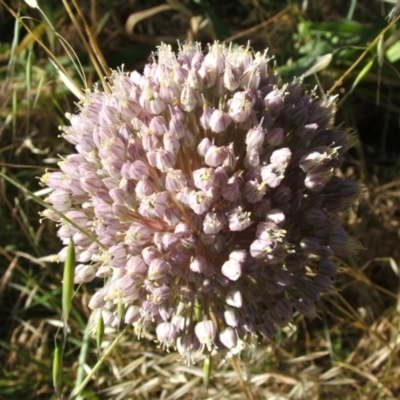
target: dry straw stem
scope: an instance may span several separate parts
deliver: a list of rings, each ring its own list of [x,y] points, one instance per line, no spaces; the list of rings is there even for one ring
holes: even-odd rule
[[[174,8],[170,5],[164,4],[155,7],[131,14],[128,18],[125,25],[125,30],[128,34],[132,34],[132,32],[137,23],[138,23],[144,19],[152,17],[152,16],[161,12],[170,10]]]
[[[349,276],[354,278],[356,282],[361,282],[372,288],[377,290],[385,294],[394,299],[398,300],[398,295],[383,287],[372,282],[362,271],[369,266],[372,262],[377,261],[387,261],[391,265],[393,264],[397,265],[392,258],[388,257],[389,258],[376,258],[367,262],[364,266],[359,269],[354,266],[350,266],[345,263],[341,260],[337,260],[338,262],[343,264],[344,268],[344,272]]]
[[[83,44],[98,75],[102,82],[102,86],[107,93],[110,93],[110,89],[108,84],[104,76],[109,74],[109,69],[104,58],[95,38],[94,34],[87,23],[81,10],[78,4],[73,0],[73,3],[84,25],[86,33],[89,38],[90,42],[89,44],[75,16],[66,0],[62,0],[65,8],[67,10],[68,14],[76,29]]]
[[[242,378],[242,374],[240,368],[240,367],[235,357],[232,357],[230,361],[233,368],[239,380],[241,386],[248,400],[254,400],[254,398],[251,390],[249,386],[246,381]]]
[[[192,12],[187,8],[178,0],[166,0],[167,4],[163,4],[150,8],[140,11],[133,13],[127,18],[125,25],[125,32],[130,36],[136,36],[133,31],[136,25],[140,22],[153,16],[157,14],[165,11],[174,10],[178,11],[186,18],[190,20],[193,18]]]
[[[232,42],[243,37],[252,35],[253,34],[260,29],[265,27],[274,23],[281,17],[290,11],[291,11],[291,6],[287,6],[277,14],[255,26],[243,31],[231,36],[224,41],[227,43]]]

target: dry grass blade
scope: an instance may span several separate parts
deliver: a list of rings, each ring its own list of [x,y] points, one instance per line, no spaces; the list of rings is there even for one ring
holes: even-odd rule
[[[191,389],[192,389],[198,385],[201,381],[201,379],[199,378],[193,378],[193,379],[184,385],[176,391],[170,396],[165,399],[166,400],[175,400],[183,398],[189,394],[190,394]]]
[[[7,267],[6,271],[0,279],[0,307],[5,293],[5,289],[12,276],[14,270],[17,265],[18,259],[18,257],[14,257]],[[7,254],[5,250],[0,245],[0,255],[2,252],[2,254],[6,253]]]
[[[102,68],[102,64],[98,60],[95,53],[90,45],[87,40],[75,16],[66,0],[62,0],[64,6],[67,11],[69,16],[75,27],[77,32],[79,35],[83,44],[98,75],[102,83],[105,92],[110,92],[109,86],[104,76],[104,71]]]
[[[327,351],[319,351],[321,352],[316,352],[302,356],[290,359],[290,360],[285,361],[286,363],[291,364],[303,362],[313,360],[329,355],[329,352]]]
[[[149,380],[144,383],[136,389],[135,388],[134,394],[138,395],[141,394],[146,394],[160,387],[161,382],[161,378],[160,377],[156,377],[154,378]]]
[[[303,74],[305,78],[306,77],[315,74],[327,68],[331,62],[333,57],[333,53],[329,53],[325,55],[318,58],[313,66],[309,69]]]
[[[139,357],[139,358],[132,362],[127,365],[120,371],[121,377],[124,377],[134,372],[139,366],[143,364],[146,359],[146,358],[144,355],[143,357]]]
[[[370,381],[380,389],[384,389],[384,394],[392,397],[394,396],[392,392],[382,384],[382,382],[373,374],[367,371],[364,371],[357,367],[346,363],[339,362],[338,365],[351,371],[365,378]]]
[[[247,399],[250,400],[254,400],[254,398],[250,388],[249,387],[246,381],[243,379],[241,370],[240,369],[239,365],[235,357],[232,357],[230,360],[233,368],[235,371],[237,378],[239,381],[244,393],[245,393]]]
[[[299,382],[298,379],[291,377],[278,373],[275,373],[271,372],[273,373],[268,373],[255,375],[251,377],[250,382],[251,383],[255,385],[260,386],[268,383],[272,381],[273,381],[287,385],[295,385]]]
[[[108,76],[110,72],[107,62],[101,50],[98,42],[95,35],[87,22],[86,18],[84,16],[81,8],[79,4],[76,0],[72,0],[75,7],[84,25],[85,30],[87,35],[89,39],[91,49],[99,64],[99,67],[101,67],[105,76]],[[102,75],[99,76],[102,78]]]
[[[149,18],[161,12],[167,11],[173,9],[174,7],[170,5],[165,4],[163,5],[158,6],[135,13],[130,15],[127,20],[125,26],[125,30],[127,34],[131,35],[136,24],[143,20],[144,19]]]
[[[226,42],[232,42],[243,37],[248,36],[255,33],[256,31],[261,29],[269,25],[271,25],[275,23],[283,16],[291,10],[291,6],[288,6],[272,17],[265,21],[264,21],[257,25],[241,32],[237,34],[233,35],[226,39]]]
[[[320,375],[320,380],[323,381],[327,381],[335,377],[341,373],[342,371],[341,367],[338,367],[336,366],[332,368],[324,373]]]

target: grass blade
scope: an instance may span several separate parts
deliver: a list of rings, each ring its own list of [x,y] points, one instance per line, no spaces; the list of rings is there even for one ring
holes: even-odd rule
[[[75,388],[71,394],[70,393],[69,399],[73,399],[77,397],[85,388],[89,382],[92,378],[97,372],[112,352],[126,331],[127,327],[120,332],[116,338],[111,344],[104,354],[99,360],[79,387]]]
[[[374,60],[370,60],[363,68],[359,73],[353,83],[350,90],[350,93],[352,93],[356,86],[367,76],[371,69],[374,63]]]

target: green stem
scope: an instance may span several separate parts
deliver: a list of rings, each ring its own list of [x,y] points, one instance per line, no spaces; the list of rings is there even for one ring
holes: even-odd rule
[[[75,388],[71,394],[70,393],[69,399],[73,399],[74,398],[81,393],[92,378],[97,372],[103,364],[107,358],[112,352],[125,332],[127,328],[124,328],[119,334],[96,364],[82,383],[81,383],[79,387]]]

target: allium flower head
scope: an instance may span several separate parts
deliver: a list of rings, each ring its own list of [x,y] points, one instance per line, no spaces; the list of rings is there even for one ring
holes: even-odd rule
[[[75,282],[87,282],[96,278],[106,283],[91,299],[89,307],[102,313],[106,325],[117,326],[123,321],[134,326],[139,337],[147,328],[154,329],[162,348],[174,347],[190,361],[195,353],[228,352],[259,334],[271,338],[276,328],[289,322],[294,311],[313,317],[321,293],[330,289],[336,270],[331,256],[347,257],[354,251],[355,245],[341,226],[337,213],[347,208],[358,195],[359,187],[355,182],[334,176],[334,170],[341,166],[346,152],[354,141],[350,133],[334,127],[335,100],[318,98],[314,92],[304,92],[299,79],[283,85],[270,66],[267,54],[254,53],[248,48],[232,48],[215,42],[205,56],[199,44],[183,44],[176,55],[168,45],[161,45],[145,67],[143,74],[115,71],[110,78],[110,94],[97,90],[87,93],[78,113],[70,116],[70,125],[63,128],[65,139],[75,145],[76,153],[65,157],[60,163],[60,171],[44,175],[42,182],[53,189],[47,201],[97,239],[96,243],[51,210],[46,210],[43,214],[59,223],[59,235],[65,246],[73,239],[76,246],[78,265]],[[65,258],[65,249],[60,252],[60,259]]]

